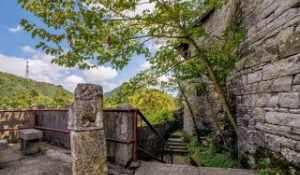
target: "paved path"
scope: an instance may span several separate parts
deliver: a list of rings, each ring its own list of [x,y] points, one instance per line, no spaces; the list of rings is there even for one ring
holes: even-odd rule
[[[19,145],[11,145],[5,152],[0,155],[0,175],[71,175],[71,162],[70,155],[66,154],[67,150],[61,149],[57,147],[48,146],[44,145],[45,153],[38,154],[31,156],[23,156],[20,151]]]
[[[135,175],[255,175],[255,173],[251,171],[238,169],[229,169],[213,168],[209,168],[199,167],[199,168],[191,166],[185,165],[165,164],[154,162],[142,162],[142,166],[138,169],[136,170]]]

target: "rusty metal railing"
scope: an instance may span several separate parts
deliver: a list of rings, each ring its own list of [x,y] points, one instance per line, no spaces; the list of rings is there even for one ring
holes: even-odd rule
[[[120,140],[112,138],[106,138],[106,141],[111,142],[122,144],[128,144],[126,145],[132,144],[132,157],[133,161],[139,160],[138,159],[138,151],[140,151],[151,158],[158,161],[164,162],[162,158],[160,159],[156,158],[156,157],[139,146],[138,128],[138,124],[139,118],[146,124],[154,134],[158,136],[158,138],[163,142],[162,146],[166,142],[164,138],[160,134],[151,124],[143,114],[140,110],[134,108],[128,109],[115,109],[109,108],[103,110],[105,114],[105,112],[129,112],[133,113],[133,121],[132,119],[133,133],[132,138],[128,140]],[[67,127],[60,129],[48,127],[35,125],[36,123],[36,117],[35,113],[38,112],[44,112],[42,111],[49,112],[53,111],[60,112],[66,112],[69,110],[67,109],[10,109],[8,110],[0,110],[0,113],[23,113],[21,112],[28,113],[33,113],[33,121],[34,125],[26,126],[27,123],[20,123],[20,126],[15,127],[11,128],[3,128],[0,121],[0,133],[8,131],[10,132],[11,131],[16,132],[23,129],[35,128],[44,131],[59,133],[66,135],[70,134],[70,130]],[[17,122],[14,120],[10,122]],[[162,147],[162,151],[163,153],[163,149]]]
[[[161,159],[156,158],[156,157],[142,148],[140,147],[138,147],[139,150],[148,156],[152,159],[159,161],[163,163],[165,163],[165,161],[163,159],[164,150],[164,146],[166,142],[166,141],[162,135],[161,137],[161,135],[153,126],[147,119],[140,110],[137,110],[137,113],[140,117],[151,130],[154,133],[159,137],[162,142],[161,153]]]

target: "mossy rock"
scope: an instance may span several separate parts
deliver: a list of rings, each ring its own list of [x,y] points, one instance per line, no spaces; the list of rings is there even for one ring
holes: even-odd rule
[[[243,167],[248,168],[252,168],[257,169],[259,173],[257,174],[262,175],[260,174],[269,175],[299,175],[300,173],[300,164],[293,164],[286,160],[282,154],[270,151],[270,150],[263,148],[259,147],[254,155],[247,154],[243,154],[240,158],[240,162]]]

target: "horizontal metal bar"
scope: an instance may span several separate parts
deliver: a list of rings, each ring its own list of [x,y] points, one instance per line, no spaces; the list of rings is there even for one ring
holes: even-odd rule
[[[59,111],[66,112],[69,110],[67,109],[9,109],[7,110],[0,110],[0,112],[32,112],[47,111]]]
[[[135,108],[129,109],[123,109],[111,108],[110,108],[103,109],[103,112],[136,112],[139,110]]]
[[[17,131],[27,129],[31,129],[34,127],[23,127],[25,128],[21,127],[23,128],[10,128],[4,129],[0,129],[0,132],[11,131]]]
[[[70,130],[59,129],[49,128],[37,126],[33,127],[36,129],[37,129],[49,131],[58,132],[66,134],[69,134],[70,132]]]
[[[106,138],[106,141],[119,143],[124,144],[132,144],[136,141],[134,140],[127,140],[129,141],[125,140],[119,140],[111,138]]]
[[[69,110],[67,109],[9,109],[5,110],[7,109],[4,109],[0,110],[0,112],[31,112],[48,111],[57,111],[66,112]],[[103,109],[103,112],[135,112],[139,110],[135,108],[129,109],[123,109],[111,108],[110,108]]]

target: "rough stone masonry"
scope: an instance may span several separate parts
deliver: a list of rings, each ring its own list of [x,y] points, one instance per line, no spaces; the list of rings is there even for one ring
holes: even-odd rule
[[[295,165],[300,165],[300,0],[229,0],[223,8],[217,10],[203,21],[203,25],[207,32],[213,35],[220,36],[232,22],[241,21],[246,30],[246,37],[240,48],[240,59],[237,63],[234,70],[228,79],[228,88],[233,96],[239,133],[238,136],[238,147],[241,157],[248,157],[250,161],[257,152],[265,149],[277,154],[289,162]]]
[[[73,104],[69,110],[69,128],[71,131],[71,143],[72,165],[72,171],[73,175],[106,175],[108,171],[106,157],[106,148],[104,131],[103,120],[103,111],[102,106],[103,90],[101,86],[89,84],[79,84],[76,88],[74,93],[75,97]]]
[[[266,149],[279,154],[291,163],[296,165],[300,163],[300,66],[300,0],[241,0],[242,19],[247,30],[247,36],[240,49],[241,53],[241,60],[237,63],[234,71],[228,80],[228,84],[235,98],[236,113],[239,130],[238,139],[238,144],[241,155],[253,155],[261,148]]]

